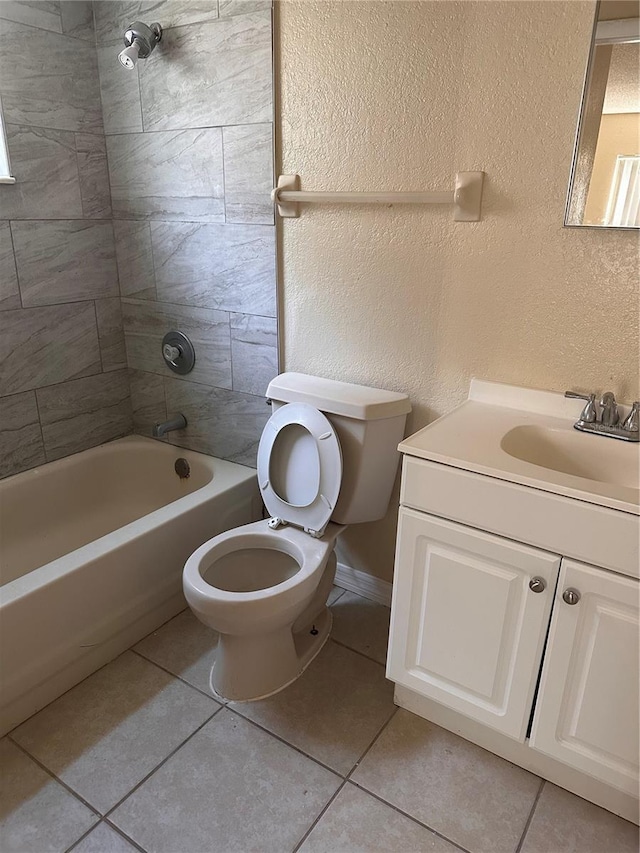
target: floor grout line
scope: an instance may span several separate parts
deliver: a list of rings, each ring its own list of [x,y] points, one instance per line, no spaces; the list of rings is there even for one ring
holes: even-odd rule
[[[251,718],[247,717],[230,705],[224,707],[238,717],[282,743],[284,745],[289,747],[301,755],[343,780],[346,779],[345,775],[336,770],[315,757],[306,752],[299,747],[291,743],[281,736],[275,733]]]
[[[142,853],[148,853],[137,841],[127,834],[110,820],[105,818],[103,822],[122,837],[128,842],[136,849]]]
[[[115,804],[102,815],[103,818],[109,818],[117,808],[137,790],[184,746],[222,710],[224,706],[219,706],[215,711],[161,761],[135,785]]]
[[[449,843],[464,853],[472,853],[468,849],[464,847],[457,842],[445,835],[401,808],[360,784],[355,780],[348,778],[348,783],[354,786],[364,793],[371,796],[379,802],[389,807],[397,813]]]
[[[100,819],[102,816],[100,812],[62,779],[58,776],[17,741],[13,738],[11,734],[5,736],[50,777],[59,784],[76,799],[84,805]]]
[[[522,847],[536,810],[538,802],[545,784],[545,780],[541,778],[539,787],[528,817],[518,844],[514,853],[520,853]]]
[[[334,638],[330,636],[329,639],[337,645],[347,649],[384,668],[386,668],[386,663],[382,663],[378,660],[357,649],[350,646],[345,643]]]
[[[183,684],[198,692],[199,694],[204,696],[215,702],[222,707],[226,707],[227,703],[215,697],[201,688],[186,680],[181,676],[175,673],[156,661],[148,657],[140,651],[136,650],[135,648],[131,648],[130,651],[167,674],[171,676]]]

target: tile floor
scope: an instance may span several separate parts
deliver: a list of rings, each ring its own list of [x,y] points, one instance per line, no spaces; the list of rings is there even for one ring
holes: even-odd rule
[[[393,705],[393,686],[383,677],[389,609],[336,588],[331,597],[335,625],[331,640],[303,677],[281,694],[257,703],[221,705],[209,695],[208,678],[216,643],[214,635],[185,611],[0,740],[0,850],[4,853],[40,853],[72,850],[76,853],[232,853],[348,853],[352,851],[516,853],[637,853],[638,828]]]

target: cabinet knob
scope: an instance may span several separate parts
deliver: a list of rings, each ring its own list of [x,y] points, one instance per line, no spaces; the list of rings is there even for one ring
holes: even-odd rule
[[[580,593],[576,589],[568,588],[563,592],[562,597],[565,603],[569,605],[574,605],[578,603],[581,597]]]
[[[530,580],[529,585],[530,590],[536,593],[542,593],[546,588],[546,583],[544,579],[536,576]]]

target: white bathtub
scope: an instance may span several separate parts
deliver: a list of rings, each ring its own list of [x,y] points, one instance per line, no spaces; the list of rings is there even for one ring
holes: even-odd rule
[[[180,578],[187,556],[213,535],[261,517],[261,505],[255,470],[141,437],[129,436],[0,481],[0,736],[186,607]],[[191,476],[182,480],[173,467],[180,456],[189,462]]]

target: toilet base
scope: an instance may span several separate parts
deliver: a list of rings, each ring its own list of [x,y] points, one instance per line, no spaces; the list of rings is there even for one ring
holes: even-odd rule
[[[319,653],[329,637],[332,625],[333,617],[328,607],[324,607],[312,622],[294,634],[289,626],[267,635],[241,636],[220,635],[214,664],[210,674],[210,688],[214,696],[223,701],[257,701],[278,693],[294,682],[304,671]]]

